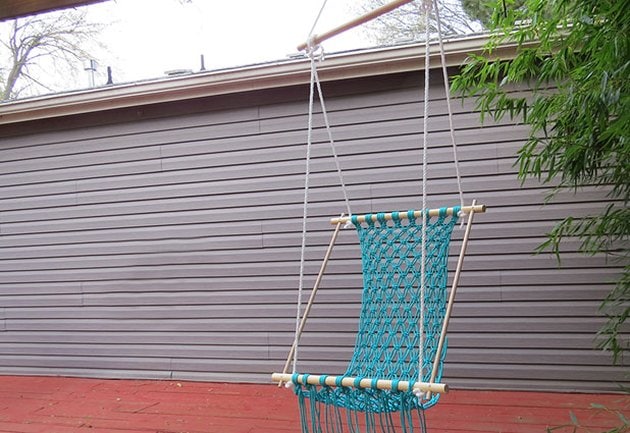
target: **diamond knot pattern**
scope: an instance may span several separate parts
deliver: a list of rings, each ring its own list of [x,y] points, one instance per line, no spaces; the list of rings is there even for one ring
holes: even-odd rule
[[[372,221],[356,226],[361,246],[364,284],[360,322],[353,357],[345,374],[351,376],[376,377],[385,379],[418,380],[419,354],[422,352],[423,380],[428,382],[446,307],[448,250],[452,231],[457,217],[441,215],[433,218],[427,217],[424,298],[424,313],[421,313],[422,298],[420,291],[422,284],[421,266],[422,254],[422,216],[412,220],[396,218],[392,221]],[[420,317],[424,319],[424,346],[420,352]]]
[[[441,211],[437,217],[426,217],[426,230],[422,226],[422,216],[413,219],[401,218],[395,212],[393,220],[387,221],[379,214],[374,222],[368,214],[367,223],[360,224],[354,219],[362,253],[363,290],[359,325],[353,356],[344,375],[352,377],[409,381],[429,381],[446,310],[448,253],[451,234],[457,219],[457,211],[451,217]],[[411,392],[392,392],[368,388],[336,387],[301,385],[296,388],[296,393],[315,402],[368,413],[392,412],[417,408],[425,409],[436,403],[439,395],[435,394],[428,400],[421,401]],[[422,233],[426,232],[424,285],[422,285]],[[441,380],[442,366],[446,351],[444,346],[439,362],[437,382]]]

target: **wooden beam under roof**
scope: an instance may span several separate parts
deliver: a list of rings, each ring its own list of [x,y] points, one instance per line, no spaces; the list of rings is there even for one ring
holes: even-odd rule
[[[43,12],[48,12],[54,10],[85,5],[105,1],[107,0],[0,0],[0,21],[17,18],[22,16],[31,15]]]

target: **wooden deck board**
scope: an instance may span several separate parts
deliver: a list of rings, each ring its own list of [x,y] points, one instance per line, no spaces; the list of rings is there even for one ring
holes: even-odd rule
[[[273,385],[237,384],[173,381],[117,380],[47,377],[0,376],[0,433],[183,433],[299,433],[296,401],[291,392]],[[547,428],[571,424],[571,411],[585,427],[576,432],[604,431],[617,425],[617,414],[591,408],[591,404],[596,403],[628,415],[630,411],[630,396],[614,394],[585,394],[455,390],[446,395],[437,406],[426,413],[430,433],[515,433],[546,432]],[[574,432],[572,426],[554,430],[554,433]]]

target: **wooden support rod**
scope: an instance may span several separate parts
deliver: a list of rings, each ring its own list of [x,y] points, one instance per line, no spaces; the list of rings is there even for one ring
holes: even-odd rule
[[[397,387],[397,391],[419,390],[423,392],[444,393],[448,393],[448,388],[447,384],[405,381],[399,381]],[[297,382],[303,384],[321,385],[321,379],[328,386],[336,386],[338,376],[327,376],[299,374],[297,377]],[[384,379],[380,379],[376,381],[376,389],[392,390],[396,381]],[[292,374],[272,373],[272,382],[292,382]],[[356,377],[343,377],[340,384],[345,387],[356,387]],[[358,388],[373,388],[373,379],[369,378],[362,378],[358,384]]]
[[[476,205],[472,206],[465,206],[460,209],[464,214],[477,213],[484,213],[486,209],[486,205]],[[365,215],[359,215],[357,218],[359,222],[366,222],[368,215],[371,217],[372,221],[376,221],[378,218],[376,213]],[[344,223],[351,220],[351,217],[347,216],[330,219],[330,224],[336,224],[340,222]],[[428,215],[431,217],[438,216],[440,212],[440,209],[430,209]],[[408,218],[408,215],[407,211],[399,211],[399,218]],[[393,219],[391,211],[390,213],[384,213],[384,219],[389,220]],[[421,209],[413,212],[414,218],[420,217],[422,213]],[[446,209],[447,215],[453,215],[454,208],[451,207]]]
[[[315,46],[322,42],[348,30],[370,21],[395,9],[405,4],[412,2],[414,0],[395,0],[372,11],[358,17],[320,35],[314,35],[311,40],[298,45],[297,50],[301,51],[307,48],[310,43]]]
[[[337,224],[333,233],[321,265],[320,269],[309,298],[307,305],[303,314],[295,337],[284,365],[282,373],[287,373],[290,364],[294,356],[297,345],[300,339],[314,301],[315,297],[324,274],[338,236],[341,226],[341,222]],[[278,385],[279,386],[283,385],[281,380]]]
[[[468,217],[456,268],[450,292],[439,340],[432,368],[432,370],[429,382],[434,382],[437,376],[439,368],[439,363],[443,349],[452,312],[455,297],[459,282],[471,229],[474,215],[475,214],[476,200],[473,200],[471,208],[473,209],[468,215]],[[428,397],[430,399],[430,393]]]

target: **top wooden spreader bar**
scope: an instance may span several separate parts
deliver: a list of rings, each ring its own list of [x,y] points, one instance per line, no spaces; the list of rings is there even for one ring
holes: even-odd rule
[[[485,205],[474,205],[470,206],[466,206],[459,208],[464,214],[475,213],[483,213],[487,210]],[[365,222],[369,217],[373,221],[377,221],[378,217],[378,213],[372,213],[357,216],[358,222]],[[330,223],[334,225],[351,221],[352,217],[347,216],[330,219]],[[430,209],[428,212],[428,216],[433,217],[439,215],[441,210],[439,209]],[[393,212],[383,214],[383,218],[386,220],[393,220]],[[409,216],[407,211],[399,211],[399,218],[408,218]],[[454,210],[453,206],[446,209],[446,215],[453,215]],[[414,219],[422,215],[422,210],[418,210],[413,213]]]
[[[412,2],[414,0],[395,0],[376,9],[324,33],[320,35],[314,35],[310,40],[298,45],[297,50],[301,51],[305,49],[309,46],[309,42],[313,47],[324,41],[348,30],[370,21],[395,9],[405,4]]]

